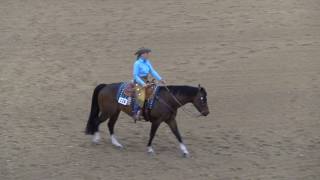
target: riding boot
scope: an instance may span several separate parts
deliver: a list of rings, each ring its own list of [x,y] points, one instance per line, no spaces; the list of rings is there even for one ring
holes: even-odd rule
[[[133,116],[132,116],[135,121],[135,122],[141,120],[140,117],[141,119],[141,110],[140,106],[136,103],[134,106]]]
[[[133,117],[135,121],[136,123],[136,121],[140,121],[141,119],[141,110],[138,110],[134,115]]]

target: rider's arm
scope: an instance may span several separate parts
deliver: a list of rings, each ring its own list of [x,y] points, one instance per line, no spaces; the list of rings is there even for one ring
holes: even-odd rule
[[[139,63],[137,62],[134,63],[133,72],[133,77],[134,79],[139,85],[144,86],[146,85],[144,81],[139,77]]]
[[[152,76],[158,80],[158,81],[162,79],[161,77],[157,72],[156,70],[155,72],[155,70],[150,62],[149,61],[147,62],[150,69],[150,72]]]

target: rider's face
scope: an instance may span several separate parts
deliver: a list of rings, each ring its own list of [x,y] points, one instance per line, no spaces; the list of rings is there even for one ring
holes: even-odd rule
[[[145,53],[141,55],[143,58],[148,59],[150,58],[150,53]]]

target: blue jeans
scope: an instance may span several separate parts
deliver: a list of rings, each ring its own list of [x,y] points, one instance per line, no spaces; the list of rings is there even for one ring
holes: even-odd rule
[[[133,109],[134,114],[138,114],[136,113],[141,109],[138,103],[137,102],[136,100],[133,108]]]

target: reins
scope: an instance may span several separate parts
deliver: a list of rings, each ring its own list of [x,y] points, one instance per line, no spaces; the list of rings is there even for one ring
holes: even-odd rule
[[[178,104],[185,113],[191,117],[199,117],[203,115],[199,114],[199,115],[192,112],[184,107],[183,105],[176,97],[169,89],[167,86],[167,85],[162,86],[165,87],[165,88],[173,99],[174,99],[175,102],[178,103]],[[159,98],[160,97],[157,97],[159,101],[161,100],[161,102],[165,105],[172,111],[174,111],[172,107],[165,102],[164,100]]]

